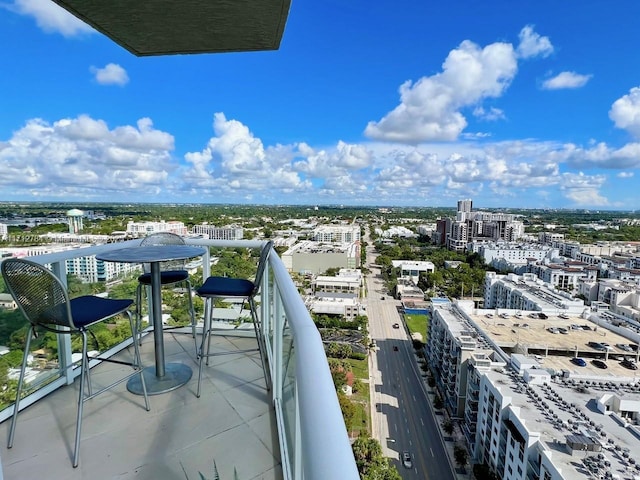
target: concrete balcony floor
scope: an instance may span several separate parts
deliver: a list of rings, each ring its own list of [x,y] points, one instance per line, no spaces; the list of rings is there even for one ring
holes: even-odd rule
[[[143,397],[131,394],[123,383],[85,403],[79,466],[74,470],[72,463],[79,379],[72,385],[61,388],[22,411],[19,415],[13,449],[6,449],[10,419],[0,424],[0,456],[5,480],[44,479],[94,479],[197,480],[214,478],[214,461],[221,480],[234,480],[234,467],[240,480],[282,480],[282,474],[275,415],[265,384],[258,352],[211,357],[209,366],[204,366],[201,398],[196,398],[197,372],[194,343],[191,334],[164,332],[166,362],[179,362],[191,366],[194,374],[187,384],[173,391],[149,397],[151,410],[145,411]],[[212,351],[254,348],[256,339],[215,335],[212,339]],[[114,376],[128,372],[131,368],[103,362],[91,371],[94,390]],[[141,351],[145,367],[154,365],[153,335],[144,337]],[[133,350],[131,346],[113,358],[129,359]]]

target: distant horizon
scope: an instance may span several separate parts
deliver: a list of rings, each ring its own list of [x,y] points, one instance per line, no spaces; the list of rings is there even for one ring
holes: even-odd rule
[[[0,9],[0,50],[6,70],[0,79],[0,192],[13,201],[51,201],[147,203],[219,203],[269,205],[323,204],[391,208],[447,208],[459,198],[473,198],[487,210],[518,202],[518,209],[628,211],[640,210],[637,173],[640,168],[640,62],[634,61],[640,41],[640,2],[632,0],[575,4],[550,0],[519,3],[517,10],[505,1],[412,2],[408,1],[292,2],[278,51],[137,57],[50,1],[7,0]]]
[[[76,206],[83,205],[90,206],[95,205],[134,206],[138,205],[163,206],[185,206],[204,207],[208,206],[227,207],[282,207],[312,209],[316,207],[320,208],[343,209],[396,209],[405,210],[422,209],[426,210],[431,209],[449,210],[456,211],[457,206],[410,206],[388,205],[354,205],[332,204],[290,204],[276,203],[272,204],[240,203],[205,203],[183,202],[121,202],[91,201],[87,202],[77,201],[15,200],[0,200],[0,205],[13,204],[62,205]],[[585,208],[540,208],[518,207],[477,207],[475,201],[471,211],[511,210],[526,211],[550,211],[584,213],[595,213],[604,212],[637,214],[639,210],[629,210],[597,208],[593,209]]]

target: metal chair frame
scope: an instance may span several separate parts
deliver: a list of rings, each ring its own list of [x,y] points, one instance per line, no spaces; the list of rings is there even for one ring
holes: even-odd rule
[[[193,304],[192,291],[192,287],[188,272],[184,270],[185,262],[183,261],[161,262],[161,285],[166,286],[184,283],[187,287],[187,291],[189,306],[189,311],[191,318],[191,328],[196,350],[197,352],[196,325],[195,312]],[[141,241],[140,246],[168,245],[184,245],[186,241],[180,236],[170,232],[157,232],[146,237]],[[143,268],[146,272],[138,278],[139,282],[136,292],[136,319],[139,338],[138,339],[140,346],[142,339],[142,315],[141,311],[142,303],[142,290],[150,285],[150,270],[147,264]],[[176,271],[184,274],[177,280],[170,278]],[[167,326],[162,330],[171,330],[181,328],[180,326]]]
[[[25,374],[32,337],[37,337],[39,329],[60,334],[79,334],[82,338],[82,353],[74,451],[72,463],[74,468],[78,466],[79,460],[83,407],[85,402],[131,378],[140,374],[146,410],[150,409],[136,335],[136,326],[129,307],[133,304],[133,300],[117,300],[91,296],[86,296],[70,299],[66,287],[52,272],[42,265],[23,259],[5,259],[1,265],[2,275],[9,290],[29,325],[10,429],[7,447],[12,449]],[[87,347],[88,343],[87,332],[97,342],[96,336],[87,328],[122,313],[126,313],[131,327],[134,350],[134,357],[131,363],[108,358],[92,357],[93,360],[109,362],[131,366],[135,371],[94,393],[92,388]],[[96,312],[103,310],[104,316],[98,317]],[[74,309],[77,316],[74,322]]]
[[[210,357],[259,351],[261,359],[267,390],[271,390],[271,377],[267,362],[266,351],[266,343],[262,331],[262,324],[257,309],[255,298],[260,289],[269,254],[272,250],[273,242],[269,241],[262,248],[255,278],[252,282],[248,280],[234,278],[210,276],[205,281],[202,287],[197,290],[197,295],[205,299],[205,318],[201,345],[197,352],[199,365],[197,392],[195,396],[200,397],[203,362],[205,358],[208,366]],[[252,349],[210,353],[211,330],[212,332],[213,301],[218,298],[241,300],[240,315],[244,307],[245,302],[248,302],[257,342],[257,349]],[[247,295],[234,295],[208,287],[207,282],[239,282],[250,282],[253,287]]]

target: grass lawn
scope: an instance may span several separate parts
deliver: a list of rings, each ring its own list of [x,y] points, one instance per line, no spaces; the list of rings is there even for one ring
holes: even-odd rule
[[[422,334],[422,341],[426,344],[427,338],[427,327],[429,318],[428,315],[420,314],[405,314],[404,317],[410,333],[414,333],[416,332]]]
[[[364,431],[371,432],[369,415],[371,410],[369,406],[370,400],[368,359],[361,360],[353,359],[347,359],[355,378],[362,380],[362,387],[360,391],[352,395],[351,399],[356,409],[352,425],[347,426],[350,434],[357,436],[360,431]]]

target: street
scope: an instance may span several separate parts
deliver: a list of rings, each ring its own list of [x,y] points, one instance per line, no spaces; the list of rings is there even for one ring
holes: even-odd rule
[[[377,345],[376,351],[371,353],[370,370],[373,409],[372,436],[381,442],[383,455],[391,458],[396,465],[403,479],[454,479],[455,475],[445,450],[437,425],[437,421],[427,397],[427,393],[414,357],[412,345],[400,314],[401,304],[386,292],[378,267],[373,266],[373,247],[368,247],[367,258],[371,273],[366,277],[367,287],[367,307],[370,335]],[[408,469],[400,460],[403,451],[409,451],[413,465]]]

